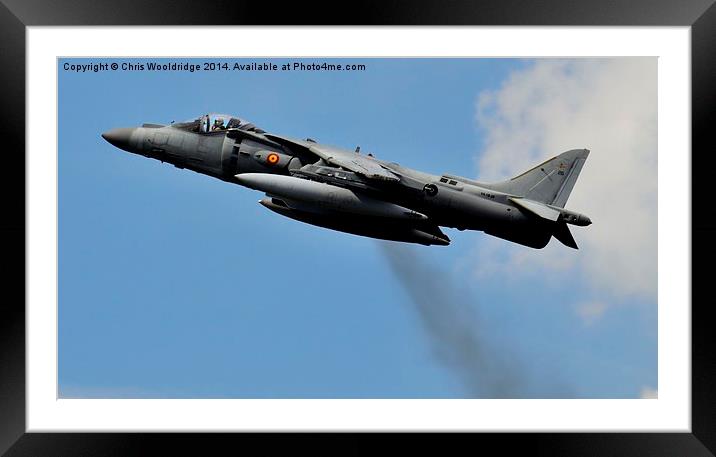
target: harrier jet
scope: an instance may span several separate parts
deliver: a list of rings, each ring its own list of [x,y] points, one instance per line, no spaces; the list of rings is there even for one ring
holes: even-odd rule
[[[543,248],[553,236],[567,247],[578,248],[567,225],[586,226],[592,223],[587,216],[564,208],[589,153],[587,149],[575,149],[564,152],[511,179],[495,183],[485,183],[449,174],[435,175],[415,170],[354,150],[325,145],[311,139],[296,139],[268,132],[239,117],[217,114],[206,114],[190,121],[165,125],[144,123],[141,127],[112,129],[102,134],[103,138],[118,148],[263,192],[266,196],[258,202],[275,213],[313,225],[368,237],[427,245],[448,245],[450,240],[440,227],[482,231],[490,235],[533,248]]]

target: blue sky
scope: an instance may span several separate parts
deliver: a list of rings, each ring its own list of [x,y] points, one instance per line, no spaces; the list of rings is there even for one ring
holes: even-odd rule
[[[99,136],[110,128],[184,120],[209,112],[233,113],[273,132],[354,148],[421,170],[479,178],[478,164],[488,144],[476,118],[479,94],[504,89],[514,75],[531,69],[534,61],[505,59],[338,59],[331,63],[365,63],[365,72],[122,72],[76,73],[63,70],[59,60],[59,391],[61,397],[221,398],[461,398],[494,392],[485,387],[495,366],[510,366],[510,376],[518,381],[518,397],[637,398],[645,387],[656,389],[656,296],[625,294],[593,323],[574,310],[574,302],[591,301],[602,294],[579,269],[563,269],[554,281],[541,278],[539,271],[478,274],[480,264],[493,262],[495,240],[479,232],[446,231],[453,241],[450,247],[399,246],[306,225],[274,214],[258,204],[261,193],[117,150]],[[417,289],[432,297],[428,315],[390,260],[392,254],[410,258],[417,269],[436,278],[434,289]],[[476,338],[487,363],[468,373],[456,359],[478,353],[447,341],[430,316],[443,326],[458,325]],[[589,254],[550,244],[563,257]],[[442,297],[460,304],[442,306]],[[71,59],[74,64],[101,60]]]

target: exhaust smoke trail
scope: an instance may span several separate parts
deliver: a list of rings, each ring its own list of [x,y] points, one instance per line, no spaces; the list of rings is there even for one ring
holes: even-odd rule
[[[451,275],[429,264],[419,256],[415,249],[398,243],[383,242],[380,247],[394,273],[407,292],[431,341],[435,356],[456,374],[466,389],[469,398],[524,398],[529,396],[524,374],[508,350],[491,347],[486,340],[486,332],[480,331],[485,327],[474,314],[470,295],[465,288],[456,284]]]

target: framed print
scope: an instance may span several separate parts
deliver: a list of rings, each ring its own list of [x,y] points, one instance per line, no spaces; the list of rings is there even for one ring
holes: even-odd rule
[[[155,2],[142,6],[74,2],[71,6],[11,1],[2,6],[3,130],[11,144],[7,149],[5,255],[26,267],[7,268],[6,318],[2,320],[2,451],[12,455],[134,454],[154,445],[193,453],[218,444],[295,447],[321,440],[334,452],[369,450],[391,444],[365,432],[413,432],[395,441],[442,449],[451,439],[472,446],[493,443],[515,451],[538,448],[548,455],[611,455],[645,451],[651,455],[714,455],[713,347],[698,265],[710,256],[714,226],[703,184],[710,167],[701,151],[713,116],[713,34],[716,11],[711,3],[597,5],[556,1],[523,5],[419,2],[408,11],[398,2],[354,4],[343,15],[317,3],[318,17],[303,6]]]

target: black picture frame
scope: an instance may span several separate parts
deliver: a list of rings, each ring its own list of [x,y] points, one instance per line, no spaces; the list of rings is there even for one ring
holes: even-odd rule
[[[284,450],[339,455],[384,450],[386,446],[399,446],[403,454],[411,448],[442,453],[449,449],[484,449],[496,445],[500,453],[521,452],[542,455],[592,455],[713,456],[716,449],[716,358],[709,314],[712,303],[707,298],[708,260],[713,259],[716,218],[709,203],[710,189],[699,187],[710,181],[713,160],[707,145],[715,124],[716,80],[716,7],[713,0],[664,1],[630,0],[591,2],[584,0],[496,1],[378,0],[337,3],[333,2],[215,1],[208,5],[187,0],[160,1],[78,0],[65,3],[42,0],[2,0],[0,7],[0,76],[2,83],[0,136],[3,140],[2,162],[5,172],[0,182],[4,204],[0,224],[4,265],[2,277],[4,296],[0,325],[0,452],[9,456],[30,455],[132,455],[149,453],[148,448],[162,448],[162,454],[213,454],[226,445],[235,452],[255,448],[264,454]],[[692,310],[692,411],[691,433],[576,433],[364,434],[273,434],[49,433],[26,433],[25,354],[25,155],[20,152],[25,150],[25,27],[39,25],[406,25],[629,26],[691,26],[692,36],[692,247],[692,303],[681,303]]]

